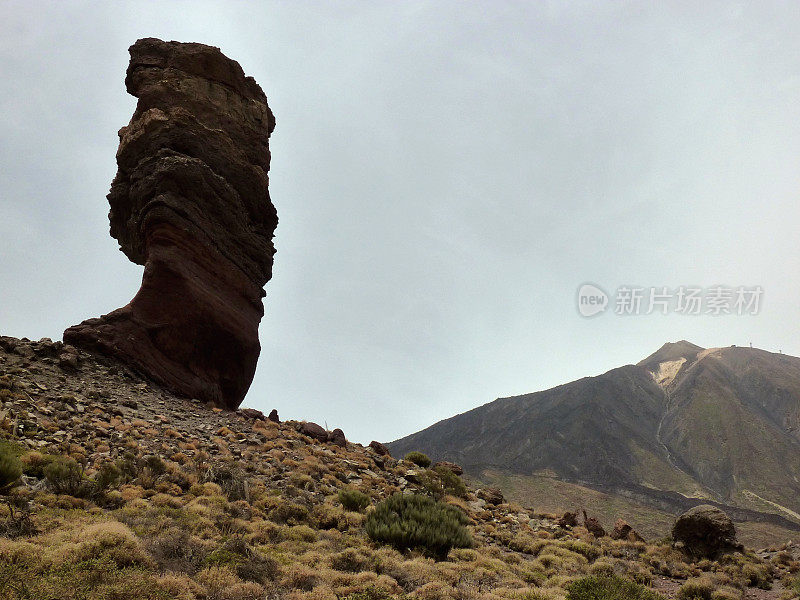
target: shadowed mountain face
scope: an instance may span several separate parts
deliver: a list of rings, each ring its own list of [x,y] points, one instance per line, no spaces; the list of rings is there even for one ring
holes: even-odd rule
[[[503,398],[438,423],[422,431],[389,444],[392,453],[401,456],[412,449],[427,452],[433,459],[460,462],[471,475],[479,476],[488,470],[518,475],[554,474],[557,478],[677,510],[702,498],[742,510],[745,519],[750,511],[776,513],[791,520],[800,519],[800,359],[755,349],[735,347],[705,350],[688,342],[669,343],[641,362],[540,392],[509,398]]]

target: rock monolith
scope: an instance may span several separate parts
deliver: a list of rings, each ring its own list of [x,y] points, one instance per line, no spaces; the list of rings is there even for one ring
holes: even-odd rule
[[[230,409],[238,407],[251,384],[260,350],[258,326],[263,314],[263,286],[271,279],[274,250],[272,240],[278,219],[268,191],[269,137],[276,124],[265,94],[252,77],[247,77],[238,63],[224,56],[218,48],[195,43],[166,42],[151,38],[139,40],[129,48],[131,57],[125,81],[128,92],[139,99],[130,123],[119,131],[118,170],[109,194],[111,234],[131,261],[145,266],[141,287],[128,305],[65,330],[64,339],[69,344],[115,357],[175,393]]]

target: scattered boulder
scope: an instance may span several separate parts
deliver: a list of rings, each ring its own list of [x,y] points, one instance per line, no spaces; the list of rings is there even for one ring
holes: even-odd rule
[[[574,527],[578,525],[578,513],[574,512],[566,511],[557,521],[558,526],[566,529]]]
[[[485,488],[479,489],[476,493],[477,497],[485,501],[489,504],[496,505],[502,504],[505,501],[501,490],[498,488],[489,487],[491,488]]]
[[[276,409],[272,409],[268,416],[268,420],[275,423],[280,424],[280,420]]]
[[[263,412],[259,410],[251,408],[245,408],[238,411],[243,415],[248,418],[256,420],[264,420],[265,418]]]
[[[60,353],[58,357],[58,364],[63,370],[74,371],[79,368],[79,354],[76,348],[70,345],[65,345]]]
[[[328,442],[328,433],[324,428],[317,424],[312,422],[301,422],[298,426],[298,431],[303,434],[316,440],[322,442]]]
[[[591,534],[598,538],[607,536],[606,532],[600,523],[599,520],[593,517],[588,517],[586,511],[583,509],[584,526]]]
[[[625,540],[635,542],[643,542],[645,541],[624,519],[618,518],[615,523],[614,528],[609,536],[615,540]]]
[[[346,438],[342,430],[338,428],[336,428],[328,434],[327,440],[335,445],[341,447],[346,448],[347,442]]]
[[[678,517],[672,531],[672,536],[676,546],[682,549],[693,558],[704,558],[715,559],[723,554],[742,550],[742,545],[737,542],[734,523],[727,514],[718,508],[710,505],[699,505],[690,509]]]
[[[67,343],[119,359],[176,394],[233,410],[239,406],[251,384],[260,350],[258,327],[263,314],[263,286],[271,279],[274,250],[272,239],[278,219],[268,193],[269,139],[276,122],[261,88],[236,62],[224,56],[218,48],[196,43],[166,42],[151,38],[137,40],[129,49],[131,58],[125,81],[128,92],[139,99],[130,123],[119,131],[118,170],[109,194],[111,233],[130,260],[145,267],[140,290],[127,306],[66,329],[64,339]]]
[[[373,449],[378,455],[383,456],[391,456],[389,449],[383,444],[374,440],[370,442],[369,447]]]
[[[422,474],[422,471],[417,469],[409,469],[403,474],[403,478],[410,483],[419,484],[421,483],[420,475]]]
[[[433,466],[434,468],[438,467],[442,467],[447,469],[459,476],[463,474],[463,468],[459,465],[455,463],[447,461],[437,461]]]

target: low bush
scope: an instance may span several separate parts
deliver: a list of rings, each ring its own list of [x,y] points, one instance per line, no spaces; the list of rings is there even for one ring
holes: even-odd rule
[[[122,480],[122,472],[114,463],[104,463],[100,468],[94,478],[95,489],[99,492],[106,492],[118,486]]]
[[[347,488],[339,491],[338,496],[339,500],[344,508],[351,511],[360,511],[366,508],[370,503],[370,498],[365,494],[355,489]]]
[[[432,462],[430,458],[425,454],[421,452],[417,451],[412,451],[405,455],[404,460],[411,462],[423,468],[428,468]]]
[[[52,456],[44,454],[37,451],[31,451],[21,457],[21,460],[23,464],[23,471],[26,475],[40,479],[44,478],[44,468],[55,458]]]
[[[418,549],[428,556],[438,560],[444,560],[451,548],[466,548],[472,546],[472,540],[465,526],[470,520],[457,508],[440,503],[427,496],[414,494],[410,495],[396,494],[379,503],[373,512],[368,515],[365,524],[365,529],[368,536],[373,541],[392,546],[399,551]]]
[[[662,596],[646,587],[618,576],[589,576],[573,581],[568,587],[567,600],[663,600]]]
[[[222,491],[230,501],[244,500],[248,498],[248,492],[245,474],[239,469],[233,466],[225,464],[209,467],[204,478],[206,482],[211,482],[219,485]]]
[[[441,499],[446,495],[450,495],[462,498],[466,497],[467,493],[466,487],[460,477],[445,467],[436,467],[433,469],[428,469],[420,475],[420,483],[425,491],[430,495],[436,499]]]
[[[677,596],[678,600],[711,600],[715,587],[712,581],[706,577],[700,577],[687,580],[678,591]]]
[[[277,578],[280,573],[280,569],[276,560],[266,556],[251,547],[243,540],[239,538],[232,538],[208,555],[204,563],[209,566],[227,567],[232,570],[243,580],[262,584]]]
[[[44,475],[47,482],[52,490],[55,494],[64,494],[79,497],[83,494],[84,490],[83,470],[79,464],[72,458],[68,457],[57,457],[44,468]]]

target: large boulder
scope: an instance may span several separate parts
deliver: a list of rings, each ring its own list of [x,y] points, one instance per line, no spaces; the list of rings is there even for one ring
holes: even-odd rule
[[[320,442],[327,442],[329,437],[328,431],[321,426],[313,422],[300,422],[297,427],[297,428],[300,433],[305,435]]]
[[[118,170],[109,194],[111,234],[131,261],[145,266],[141,288],[128,305],[99,318],[90,319],[65,331],[64,340],[76,346],[116,357],[177,394],[199,399],[231,410],[239,406],[251,384],[260,350],[257,327],[263,315],[263,286],[271,279],[274,251],[272,240],[278,217],[268,195],[269,137],[276,123],[264,93],[252,77],[247,77],[238,63],[224,56],[218,48],[194,43],[167,42],[150,38],[138,40],[129,50],[131,57],[125,81],[128,92],[139,99],[130,123],[119,131]]]
[[[672,528],[672,536],[676,545],[684,550],[693,558],[705,558],[714,559],[725,553],[742,550],[742,546],[738,543],[734,524],[725,512],[711,505],[698,505],[681,514]]]

